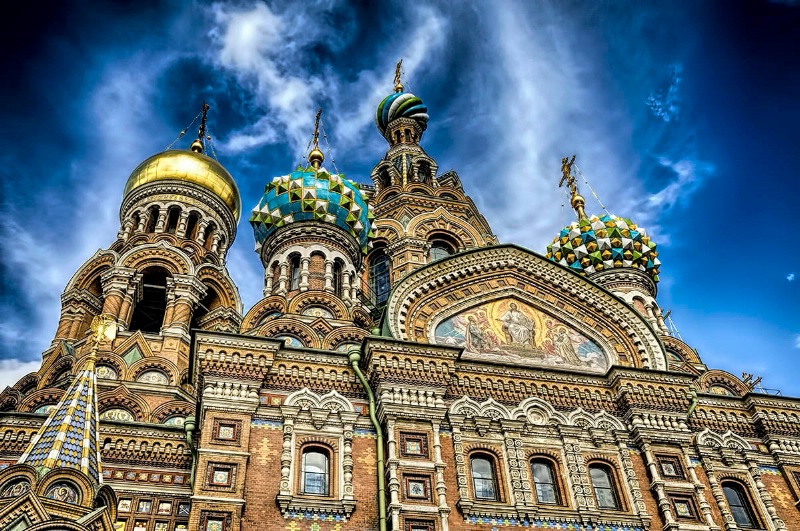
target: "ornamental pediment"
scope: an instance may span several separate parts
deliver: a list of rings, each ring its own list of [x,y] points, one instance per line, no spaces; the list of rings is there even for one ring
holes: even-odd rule
[[[388,307],[386,325],[393,337],[401,340],[459,347],[463,348],[461,359],[518,365],[548,367],[604,374],[613,364],[666,370],[666,359],[663,346],[650,325],[628,305],[596,284],[530,251],[511,245],[502,245],[462,253],[419,269],[404,277],[394,288]]]

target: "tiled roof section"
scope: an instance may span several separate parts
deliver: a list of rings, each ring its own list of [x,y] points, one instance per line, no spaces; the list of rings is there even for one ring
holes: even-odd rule
[[[79,470],[89,477],[93,482],[102,483],[102,478],[99,454],[95,366],[93,358],[88,360],[62,399],[43,424],[18,462],[30,465],[43,473],[55,468],[71,468]]]

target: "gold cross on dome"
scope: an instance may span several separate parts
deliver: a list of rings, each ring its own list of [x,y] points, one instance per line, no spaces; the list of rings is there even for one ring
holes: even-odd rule
[[[571,159],[567,157],[562,158],[562,177],[559,183],[559,188],[563,187],[566,183],[573,195],[577,194],[577,186],[575,183],[575,178],[572,174],[572,168],[577,155],[573,155]]]

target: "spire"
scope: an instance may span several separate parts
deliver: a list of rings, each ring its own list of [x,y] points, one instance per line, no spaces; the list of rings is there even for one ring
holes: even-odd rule
[[[324,160],[324,154],[319,148],[318,142],[320,121],[322,110],[318,109],[316,116],[312,142],[314,146],[308,156],[308,161],[315,169],[319,168]]]
[[[563,187],[566,183],[571,193],[571,200],[570,202],[577,215],[579,221],[582,220],[587,219],[584,209],[585,201],[584,197],[579,194],[576,182],[575,177],[572,173],[572,168],[575,161],[576,155],[573,155],[571,159],[567,157],[562,158],[562,177],[559,183],[559,188]]]
[[[201,122],[198,131],[198,137],[192,144],[190,148],[193,151],[197,153],[203,153],[204,149],[204,141],[206,134],[207,112],[210,107],[206,102],[203,102],[201,114]]]
[[[28,447],[19,460],[17,464],[28,464],[37,469],[41,476],[53,468],[71,468],[79,470],[95,483],[102,483],[99,447],[95,365],[98,346],[101,341],[110,341],[115,337],[117,324],[114,318],[108,315],[100,315],[95,317],[91,324],[93,345],[91,351],[85,358],[83,367],[61,400],[33,437]]]
[[[402,57],[396,65],[395,75],[394,80],[394,89],[396,93],[403,92],[404,88],[401,82],[401,77]]]

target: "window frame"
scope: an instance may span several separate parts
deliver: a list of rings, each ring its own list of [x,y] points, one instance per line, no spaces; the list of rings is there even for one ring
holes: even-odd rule
[[[754,505],[754,501],[747,487],[739,481],[732,479],[723,479],[720,483],[730,512],[737,526],[741,529],[747,529],[758,530],[763,529],[760,519]],[[750,520],[749,526],[745,527],[746,523],[739,522],[733,509],[734,505],[732,505],[728,494],[728,490],[735,492],[742,505],[735,506],[742,508]]]
[[[532,487],[536,497],[537,504],[553,506],[564,506],[561,490],[560,477],[558,473],[558,466],[552,459],[544,456],[537,455],[531,457],[529,460]],[[550,484],[553,490],[554,501],[541,501],[538,488],[539,483],[544,484]],[[549,472],[551,481],[549,483],[536,481],[535,464],[540,464],[546,466]]]
[[[604,462],[595,462],[589,464],[587,468],[594,498],[597,508],[601,510],[620,511],[624,510],[621,493],[619,491],[619,484],[611,464]],[[598,490],[610,491],[614,502],[614,506],[601,506],[600,500],[597,494]],[[598,470],[604,472],[608,479],[609,485],[608,487],[596,485],[595,480],[592,476],[592,470]]]
[[[374,302],[377,306],[381,306],[386,303],[391,292],[391,258],[386,252],[385,248],[380,248],[373,251],[372,255],[368,258],[368,286],[374,297]],[[376,266],[385,266],[385,271],[381,269],[380,276],[376,271]]]
[[[472,492],[474,500],[481,502],[496,502],[501,501],[497,471],[498,469],[496,456],[485,451],[477,451],[470,454],[469,459],[469,468],[472,486]],[[482,460],[487,462],[490,466],[491,478],[476,477],[474,463],[478,460]],[[490,482],[493,493],[492,497],[484,496],[479,496],[476,480],[482,482]]]
[[[300,467],[298,494],[305,496],[326,497],[326,498],[334,496],[332,481],[332,469],[333,453],[330,448],[317,444],[304,445],[300,450]],[[313,474],[319,474],[323,476],[324,493],[307,491],[307,474],[308,474],[306,461],[309,454],[315,454],[322,455],[325,459],[325,472],[321,473],[317,472],[313,472]]]
[[[301,255],[294,253],[288,257],[289,273],[289,291],[295,291],[300,289],[301,265]]]

